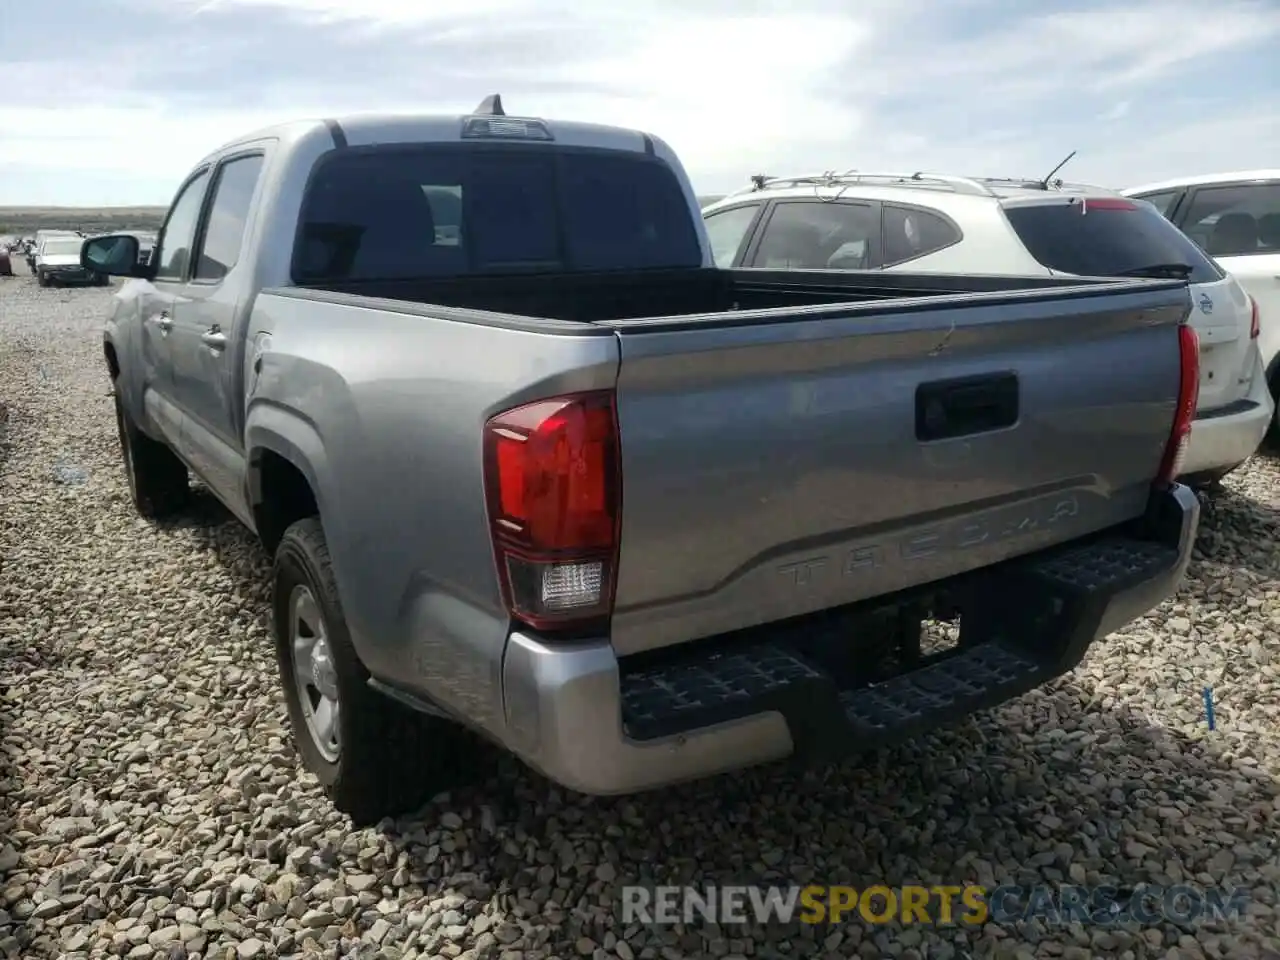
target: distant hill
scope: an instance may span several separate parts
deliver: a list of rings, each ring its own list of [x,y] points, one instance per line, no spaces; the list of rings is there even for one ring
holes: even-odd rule
[[[134,230],[157,231],[168,208],[159,206],[139,206],[133,207],[79,208],[75,207],[0,207],[0,234],[30,235],[41,229],[66,229],[79,230],[88,234],[109,232],[113,230]]]
[[[712,203],[716,202],[723,199],[724,195],[699,195],[697,199],[700,207],[705,207]]]

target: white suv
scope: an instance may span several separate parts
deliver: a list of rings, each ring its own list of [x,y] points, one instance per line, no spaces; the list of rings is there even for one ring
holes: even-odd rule
[[[1221,478],[1255,453],[1271,421],[1274,407],[1257,344],[1258,310],[1243,288],[1147,202],[1098,187],[1023,180],[983,179],[923,174],[850,173],[754,180],[753,186],[711,204],[702,210],[717,266],[777,269],[855,269],[926,273],[1187,278],[1191,288],[1192,321],[1202,346],[1199,406],[1183,470],[1186,481],[1203,484]]]
[[[1261,319],[1259,346],[1273,399],[1280,393],[1280,169],[1223,173],[1162,182],[1127,189],[1122,193],[1149,201],[1239,281],[1259,307]],[[1273,432],[1280,435],[1280,424],[1273,420]]]

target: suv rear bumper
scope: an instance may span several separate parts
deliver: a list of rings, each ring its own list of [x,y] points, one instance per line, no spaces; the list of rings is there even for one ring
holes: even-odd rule
[[[554,781],[587,794],[624,794],[801,754],[817,760],[884,746],[1006,701],[1074,668],[1093,642],[1147,612],[1174,591],[1185,573],[1198,527],[1199,503],[1187,487],[1177,485],[1155,498],[1144,522],[975,573],[947,588],[967,599],[961,647],[945,660],[904,672],[881,683],[840,690],[831,676],[796,651],[795,640],[811,641],[823,625],[814,618],[744,634],[712,648],[696,643],[671,651],[663,661],[638,670],[617,658],[607,640],[558,645],[518,631],[510,637],[502,668],[507,747]],[[848,639],[833,632],[832,644]]]
[[[1261,361],[1255,350],[1255,362],[1250,391],[1246,397],[1219,409],[1198,413],[1193,425],[1183,467],[1183,477],[1236,467],[1253,455],[1264,438],[1273,416],[1274,406]]]

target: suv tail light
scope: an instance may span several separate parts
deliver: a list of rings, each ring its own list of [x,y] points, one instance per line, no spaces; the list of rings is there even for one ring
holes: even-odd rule
[[[1260,311],[1258,302],[1250,294],[1248,297],[1251,308],[1251,316],[1250,339],[1257,339],[1260,334]]]
[[[540,631],[575,629],[607,619],[612,612],[615,590],[621,501],[619,443],[614,394],[610,391],[571,395],[538,401],[500,413],[487,421],[484,430],[484,470],[491,535],[504,601],[512,618]]]
[[[1181,472],[1190,436],[1198,399],[1199,369],[1199,347],[1198,336],[1193,328],[1185,323],[1179,327],[1180,365],[1180,385],[1173,423],[1156,483],[1159,486],[1166,486],[1174,482]]]

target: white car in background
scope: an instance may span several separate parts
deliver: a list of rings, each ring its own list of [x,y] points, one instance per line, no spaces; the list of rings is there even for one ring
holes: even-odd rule
[[[1273,399],[1280,395],[1280,169],[1220,173],[1131,187],[1122,194],[1147,200],[1237,279],[1259,307],[1261,327],[1259,346]],[[1273,420],[1273,434],[1280,434],[1280,425]]]
[[[39,286],[44,287],[55,285],[83,284],[106,285],[110,279],[104,274],[97,274],[81,266],[80,253],[84,239],[79,233],[48,233],[40,238],[34,257],[34,270]]]
[[[1258,313],[1243,287],[1149,204],[1099,187],[1044,181],[957,177],[944,175],[852,172],[781,178],[754,178],[753,186],[704,207],[703,216],[718,267],[881,270],[914,273],[1175,277],[1189,280],[1192,304],[1190,322],[1199,336],[1202,358],[1198,408],[1181,474],[1186,481],[1197,485],[1217,481],[1254,454],[1273,418],[1273,402],[1258,347]]]

